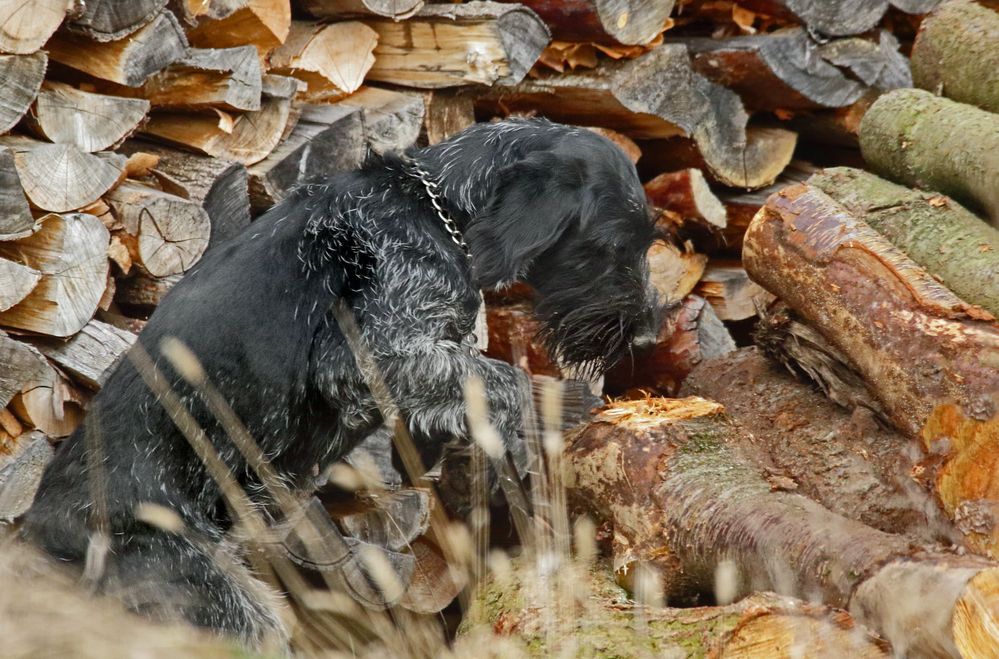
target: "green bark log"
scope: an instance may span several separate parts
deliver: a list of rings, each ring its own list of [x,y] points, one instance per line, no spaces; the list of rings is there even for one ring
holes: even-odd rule
[[[954,197],[963,203],[982,208],[991,218],[993,224],[999,225],[999,115],[936,96],[923,90],[905,89],[893,91],[879,98],[866,113],[860,127],[860,144],[863,157],[876,173],[904,184],[940,191]]]
[[[961,102],[971,104],[993,112],[999,112],[999,12],[968,0],[952,0],[943,4],[923,21],[912,51],[911,66],[914,83],[919,87]]]
[[[968,303],[979,305],[999,318],[999,232],[953,201],[893,184],[865,171],[848,168],[832,168],[812,176],[807,182],[834,199],[854,216],[859,217]]]

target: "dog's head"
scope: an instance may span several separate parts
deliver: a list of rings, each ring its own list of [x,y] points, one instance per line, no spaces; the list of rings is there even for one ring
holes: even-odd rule
[[[592,373],[602,372],[630,353],[632,346],[654,340],[660,317],[660,306],[648,277],[646,254],[657,235],[653,219],[634,166],[614,143],[591,131],[547,124],[547,130],[556,130],[556,138],[544,146],[513,155],[494,172],[491,194],[466,230],[479,286],[493,288],[519,280],[530,284],[538,294],[536,312],[543,325],[541,335],[551,353],[567,364]]]

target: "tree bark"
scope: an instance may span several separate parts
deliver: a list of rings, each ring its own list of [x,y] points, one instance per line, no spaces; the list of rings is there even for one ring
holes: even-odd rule
[[[557,575],[541,575],[517,561],[509,574],[492,576],[478,591],[456,641],[455,653],[477,654],[474,649],[482,646],[476,635],[478,625],[488,626],[490,643],[495,643],[495,633],[509,638],[519,652],[509,651],[504,656],[552,657],[565,655],[570,647],[572,656],[583,658],[663,656],[708,657],[736,657],[760,659],[791,659],[804,651],[806,656],[887,657],[886,643],[870,632],[858,626],[847,613],[771,593],[756,593],[736,603],[723,606],[676,608],[641,605],[613,581],[609,568],[602,562],[588,568],[575,564],[562,567]],[[550,591],[561,578],[562,584],[571,579],[574,592],[553,605],[556,596]],[[562,620],[547,620],[543,612],[552,606],[561,606]]]
[[[999,112],[999,49],[995,48],[999,40],[999,12],[969,0],[951,0],[942,4],[922,22],[912,50],[911,62],[913,78],[917,86],[960,102],[971,104],[992,112]]]
[[[966,302],[978,305],[999,318],[999,232],[951,200],[929,193],[918,192],[886,181],[861,170],[846,168],[834,168],[821,171],[810,178],[807,183],[824,192],[855,216],[859,217]]]
[[[326,25],[294,21],[284,44],[271,53],[269,60],[269,70],[274,73],[293,76],[307,83],[308,87],[300,96],[304,100],[312,102],[326,102],[342,98],[359,89],[375,60],[372,54],[378,41],[378,34],[365,24],[357,21],[349,21]]]
[[[475,84],[516,84],[523,79],[550,40],[550,32],[534,12],[522,6],[495,2],[479,2],[465,5],[428,5],[403,24],[379,18],[365,22],[379,34],[378,44],[374,51],[375,61],[368,75],[368,79],[402,85],[429,89]]]
[[[167,11],[162,11],[135,33],[127,37],[105,43],[96,43],[87,37],[67,32],[58,32],[45,46],[52,60],[95,77],[131,87],[137,87],[143,84],[149,77],[185,56],[188,44],[184,33],[174,15]]]
[[[885,636],[905,656],[964,656],[970,641],[955,631],[966,612],[966,602],[981,598],[972,626],[981,636],[973,642],[999,644],[999,634],[990,622],[999,608],[999,592],[993,586],[999,567],[981,558],[921,552],[906,538],[877,530],[835,514],[804,496],[776,489],[749,457],[755,451],[748,437],[724,415],[719,404],[697,398],[621,402],[604,409],[592,424],[570,439],[565,458],[566,484],[572,498],[613,525],[614,568],[623,577],[639,562],[659,568],[667,597],[675,600],[713,590],[717,565],[730,560],[737,574],[732,585],[738,594],[769,588],[788,595],[818,598],[827,606],[848,607],[859,621]]]
[[[134,240],[126,242],[133,261],[139,264],[152,276],[159,277],[185,272],[201,258],[209,243],[211,223],[207,213],[198,203],[131,181],[127,181],[108,194],[107,201],[125,230]]]
[[[29,55],[0,55],[0,132],[8,132],[28,110],[38,93],[44,78],[48,62],[48,58],[45,52],[39,52]]]
[[[959,542],[959,536],[937,508],[936,502],[910,476],[916,461],[908,438],[877,423],[871,415],[841,409],[809,384],[803,383],[767,359],[755,348],[742,348],[726,356],[700,363],[691,373],[681,389],[681,395],[696,395],[722,403],[727,414],[750,434],[754,458],[768,473],[773,486],[801,493],[835,513],[888,533],[905,535],[921,542]]]
[[[25,194],[34,206],[47,211],[66,212],[85,207],[98,199],[117,183],[122,174],[125,160],[122,156],[112,153],[91,154],[80,150],[72,144],[50,144],[16,136],[0,137],[0,143],[14,151],[15,167]]]
[[[973,107],[937,97],[926,91],[911,89],[894,91],[879,98],[866,113],[861,123],[860,144],[864,158],[876,173],[905,184],[933,189],[952,196],[959,201],[981,208],[991,217],[993,224],[999,226],[999,156],[999,116]]]
[[[930,473],[934,488],[962,532],[969,547],[984,552],[999,547],[999,530],[988,512],[990,500],[999,499],[999,484],[993,479],[999,423],[995,395],[999,388],[999,330],[992,315],[957,298],[876,232],[821,191],[807,185],[795,185],[772,197],[750,226],[744,246],[744,264],[751,277],[779,297],[828,339],[852,364],[893,423],[909,436],[921,438],[935,465]]]
[[[707,168],[720,182],[737,187],[760,187],[770,183],[790,160],[795,144],[795,134],[778,129],[761,129],[747,132],[748,116],[735,93],[706,79],[692,70],[686,48],[679,44],[665,44],[638,58],[605,64],[598,70],[527,81],[513,88],[493,87],[476,101],[479,109],[502,113],[535,111],[550,118],[567,123],[611,128],[634,138],[661,139],[679,136],[690,137],[696,147],[690,148],[701,164],[675,161],[672,154],[663,162],[654,162],[652,175],[686,166]],[[665,144],[658,142],[644,146],[642,162],[655,161]]]
[[[7,2],[0,8],[0,52],[26,55],[38,51],[61,24],[74,3],[70,0],[39,0],[31,3]]]
[[[535,11],[550,28],[555,39],[562,41],[634,45],[647,44],[664,31],[675,4],[672,0],[656,2],[645,2],[637,0],[527,0],[520,2]]]
[[[54,143],[72,144],[83,151],[92,152],[115,148],[138,128],[145,120],[150,104],[147,100],[121,97],[85,92],[59,82],[46,82],[36,100],[34,114],[30,117],[32,126],[38,134]]]

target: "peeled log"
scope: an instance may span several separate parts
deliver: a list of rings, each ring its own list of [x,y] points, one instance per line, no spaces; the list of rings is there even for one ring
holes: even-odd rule
[[[9,131],[28,110],[38,93],[44,78],[48,62],[48,58],[45,52],[39,52],[29,55],[0,55],[0,133]]]
[[[888,533],[903,534],[923,542],[957,539],[954,531],[938,510],[936,502],[912,478],[910,472],[915,462],[909,438],[876,423],[870,414],[852,413],[834,404],[823,394],[764,357],[756,347],[740,349],[721,358],[705,361],[693,370],[681,388],[681,395],[696,395],[721,403],[728,415],[750,434],[756,460],[771,472],[771,483],[777,483],[773,476],[790,480],[784,488],[807,496],[833,512]]]
[[[790,160],[796,141],[796,134],[776,128],[746,130],[748,117],[737,94],[692,71],[686,47],[679,44],[665,44],[638,58],[607,63],[597,70],[526,81],[514,87],[493,87],[476,101],[478,108],[493,112],[533,112],[566,123],[611,128],[634,138],[663,140],[678,136],[692,138],[686,142],[697,157],[682,163],[667,159],[652,175],[685,167],[705,167],[722,183],[737,187],[760,187],[771,183]],[[656,142],[643,149],[642,162],[656,158],[654,151],[668,148],[664,142]]]
[[[0,243],[0,257],[20,263],[41,273],[43,277],[31,293],[18,304],[0,314],[0,325],[52,336],[66,337],[76,333],[91,319],[106,288],[109,269],[107,250],[110,238],[109,233],[100,220],[91,215],[77,213],[61,216],[52,214],[41,219],[37,231],[30,236],[17,241]]]
[[[467,4],[428,5],[404,23],[377,18],[365,22],[378,33],[378,44],[374,52],[375,61],[368,75],[371,80],[422,88],[435,88],[474,84],[516,84],[524,78],[550,40],[550,32],[534,12],[520,5],[491,2],[476,2]]]
[[[999,591],[994,587],[999,566],[977,557],[920,552],[906,537],[881,532],[833,513],[808,498],[774,488],[752,458],[756,451],[747,435],[723,415],[721,405],[698,398],[624,401],[605,408],[589,426],[569,438],[564,464],[570,498],[613,525],[614,568],[624,578],[638,562],[659,568],[667,598],[677,602],[713,590],[717,565],[726,560],[735,565],[734,594],[773,589],[784,594],[821,600],[825,605],[849,608],[858,621],[883,634],[901,655],[971,657],[970,647],[999,643]],[[977,600],[971,640],[958,633],[967,614],[966,602]]]
[[[992,112],[999,112],[999,11],[968,0],[951,0],[942,4],[922,21],[912,51],[911,60],[912,74],[916,86],[959,102],[971,104]]]
[[[848,613],[770,593],[757,593],[727,606],[683,608],[646,607],[634,601],[631,595],[615,583],[607,566],[601,562],[587,569],[575,564],[563,565],[557,574],[540,574],[518,560],[509,574],[491,576],[477,592],[454,646],[455,656],[478,655],[483,642],[478,633],[488,633],[488,644],[495,645],[496,634],[512,639],[519,651],[490,656],[564,657],[570,647],[573,658],[592,659],[607,657],[736,657],[744,659],[788,659],[801,656],[834,656],[868,658],[887,656],[885,643],[866,629],[858,627]],[[553,606],[565,605],[558,620],[539,613]],[[570,591],[560,597],[552,591],[560,588]]]
[[[951,518],[955,519],[969,547],[982,552],[999,548],[999,530],[991,518],[971,515],[990,500],[999,500],[999,484],[992,478],[999,453],[999,417],[997,411],[999,384],[999,328],[990,314],[959,299],[875,231],[820,190],[800,183],[774,195],[749,227],[744,244],[743,263],[752,278],[783,300],[849,360],[892,422],[911,437],[921,437],[939,469],[934,486]]]
[[[36,0],[32,2],[24,2],[20,0],[3,0],[0,4],[0,52],[16,54],[30,54],[39,50],[56,30],[74,4],[73,0]]]
[[[894,91],[879,98],[866,113],[861,123],[860,144],[864,159],[876,173],[901,183],[936,190],[952,196],[959,201],[983,209],[991,218],[994,225],[999,226],[999,142],[999,115],[935,96],[923,90],[908,89]]]
[[[123,170],[125,158],[113,153],[90,154],[80,150],[72,144],[49,144],[15,136],[0,138],[0,144],[5,144],[14,151],[15,167],[25,193],[32,204],[44,210],[56,212],[66,212],[85,207],[98,199],[118,182]]]
[[[121,147],[121,152],[130,155],[137,152],[144,152],[157,156],[158,162],[152,173],[164,191],[200,204],[208,214],[211,224],[209,247],[233,237],[249,225],[251,218],[248,184],[249,176],[245,166],[237,162],[204,156],[142,141],[130,141]]]
[[[822,190],[851,213],[859,217],[966,302],[980,306],[999,318],[999,232],[953,201],[932,193],[921,192],[891,183],[861,170],[846,168],[832,168],[821,171],[808,179],[808,184]]]
[[[167,0],[86,0],[83,14],[72,21],[69,26],[72,31],[79,32],[96,41],[101,42],[120,40],[152,21],[167,4]]]
[[[648,44],[667,28],[670,15],[675,5],[674,0],[658,0],[653,2],[639,0],[520,0],[520,3],[533,9],[550,28],[555,39],[562,41],[633,45]]]
[[[333,18],[378,16],[390,18],[397,20],[403,20],[411,17],[423,7],[425,0],[299,0],[298,5],[311,15],[317,18]]]
[[[144,120],[150,107],[149,101],[141,99],[125,98],[81,91],[65,84],[50,81],[45,83],[36,101],[35,110],[31,118],[32,127],[42,136],[54,143],[72,144],[83,151],[90,152],[113,149],[137,129]]]
[[[200,259],[209,244],[211,223],[206,211],[195,202],[131,181],[126,181],[110,193],[106,199],[127,233],[135,239],[129,247],[133,261],[139,264],[152,276],[161,277],[186,271]]]
[[[183,31],[174,15],[167,11],[162,11],[150,22],[130,36],[106,43],[95,43],[87,37],[67,32],[58,32],[45,46],[52,60],[101,79],[136,88],[153,74],[185,56],[188,44]]]
[[[269,71],[276,74],[292,76],[304,81],[308,86],[299,96],[304,100],[315,102],[335,100],[348,95],[360,88],[366,75],[374,62],[373,51],[378,41],[378,34],[365,24],[357,21],[342,22],[326,25],[294,21],[284,44],[271,53],[269,60]]]

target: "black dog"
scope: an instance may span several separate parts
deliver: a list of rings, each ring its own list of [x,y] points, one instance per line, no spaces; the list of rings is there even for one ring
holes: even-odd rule
[[[510,446],[517,440],[526,377],[510,365],[482,357],[469,339],[480,302],[479,290],[522,280],[534,287],[546,345],[564,362],[598,373],[629,353],[632,340],[656,331],[657,302],[648,281],[644,255],[654,239],[654,226],[634,167],[613,143],[589,131],[536,119],[476,125],[440,145],[372,160],[360,170],[300,188],[230,242],[210,251],[160,305],[138,338],[247,492],[259,498],[260,484],[197,392],[186,384],[158,352],[164,337],[178,337],[193,351],[283,480],[298,490],[313,490],[317,475],[384,422],[331,309],[346,302],[403,418],[429,466],[445,443],[466,437],[462,384],[472,374],[484,379],[494,423]],[[240,562],[218,561],[231,520],[218,487],[129,360],[122,361],[91,404],[92,425],[100,436],[111,544],[101,587],[118,593],[133,609],[154,616],[176,615],[255,644],[281,629],[267,590]],[[96,523],[84,433],[81,429],[63,443],[47,471],[23,528],[25,536],[61,560],[82,564]],[[146,525],[135,518],[136,505],[146,502],[171,508],[207,545]]]

